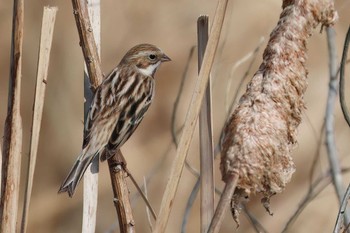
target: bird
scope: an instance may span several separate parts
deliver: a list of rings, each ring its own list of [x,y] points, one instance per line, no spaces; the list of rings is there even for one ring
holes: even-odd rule
[[[130,137],[136,129],[142,120],[154,97],[155,89],[155,81],[154,76],[161,63],[171,61],[171,59],[157,47],[151,44],[140,44],[131,48],[124,56],[116,67],[111,71],[97,88],[92,101],[84,127],[84,136],[82,149],[77,159],[66,178],[63,182],[58,192],[61,193],[67,192],[70,198],[74,195],[76,188],[83,176],[86,170],[96,156],[99,156],[102,162],[113,156]]]

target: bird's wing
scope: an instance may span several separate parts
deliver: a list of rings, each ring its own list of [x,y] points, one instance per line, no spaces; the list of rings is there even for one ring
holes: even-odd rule
[[[119,120],[117,121],[108,143],[106,147],[106,151],[101,156],[101,161],[108,159],[115,154],[118,149],[126,142],[136,129],[143,118],[150,105],[153,98],[153,80],[148,84],[151,85],[142,95],[137,96],[137,95],[129,97],[128,102],[124,109],[120,113]]]
[[[115,93],[113,93],[109,87],[113,80],[114,76],[118,75],[118,69],[114,69],[104,80],[101,84],[96,90],[91,105],[90,105],[84,128],[84,133],[83,148],[85,148],[89,143],[92,137],[91,132],[94,126],[95,128],[97,119],[101,121],[105,118],[109,118],[112,113],[115,113],[115,109],[118,107],[116,102]]]

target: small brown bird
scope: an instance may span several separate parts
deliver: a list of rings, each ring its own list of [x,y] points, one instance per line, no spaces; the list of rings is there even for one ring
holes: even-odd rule
[[[77,160],[66,178],[59,189],[58,193],[67,192],[72,197],[79,182],[93,159],[101,154],[101,161],[108,159],[125,143],[135,130],[143,118],[153,99],[155,82],[154,75],[157,69],[162,62],[171,61],[171,59],[155,46],[150,44],[140,44],[130,49],[122,59],[117,67],[111,72],[97,89],[90,107],[84,129],[84,133],[83,148]]]

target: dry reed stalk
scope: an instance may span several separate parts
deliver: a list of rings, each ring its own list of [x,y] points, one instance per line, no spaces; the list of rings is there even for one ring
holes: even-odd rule
[[[99,159],[97,158],[92,160],[92,162],[86,171],[84,175],[83,191],[84,195],[83,204],[83,211],[82,232],[87,233],[94,233],[96,226],[97,211],[98,199],[98,181]],[[95,41],[96,45],[97,55],[99,59],[100,55],[100,17],[100,0],[88,0],[87,3],[88,13],[91,25],[93,37]],[[88,113],[93,97],[93,92],[90,86],[90,82],[87,80],[89,79],[87,73],[89,73],[87,66],[85,61],[84,76],[84,97],[85,101],[84,106],[84,123],[88,117]],[[103,80],[99,80],[99,84],[100,82]]]
[[[20,113],[20,96],[21,86],[22,64],[22,57],[24,17],[24,0],[14,0],[11,45],[11,60],[9,89],[8,102],[8,110],[4,128],[3,149],[1,190],[0,221],[0,231],[4,233],[9,232],[16,232],[16,227],[18,207],[21,161],[22,143],[22,121]]]
[[[331,26],[338,17],[331,0],[311,0],[307,1],[291,0],[284,0],[282,6],[283,10],[276,28],[272,31],[268,45],[263,54],[263,61],[259,69],[251,80],[245,93],[241,98],[237,107],[226,124],[225,129],[225,135],[222,142],[221,168],[223,181],[229,186],[231,177],[239,176],[236,189],[231,201],[232,213],[237,224],[240,210],[240,204],[248,199],[251,194],[262,193],[262,204],[271,215],[269,204],[271,196],[281,192],[290,180],[295,168],[290,154],[296,143],[297,128],[301,121],[301,114],[305,107],[303,97],[307,84],[307,71],[305,65],[307,57],[306,43],[316,25]]]
[[[177,189],[185,161],[193,135],[205,90],[207,86],[208,81],[215,54],[219,40],[227,5],[227,0],[219,0],[215,14],[211,31],[203,60],[202,66],[191,101],[187,114],[183,131],[175,159],[172,166],[171,171],[165,192],[164,192],[159,215],[153,232],[161,233],[165,232],[166,227]]]
[[[200,177],[201,185],[200,183],[201,191],[200,211],[201,221],[201,232],[206,233],[209,227],[214,211],[214,180],[213,163],[214,157],[212,123],[211,100],[211,79],[209,78],[199,116],[199,127],[200,149]],[[203,58],[208,39],[209,23],[208,16],[200,16],[197,21],[198,49],[198,72],[200,72]]]
[[[39,50],[39,54],[37,72],[36,85],[32,118],[32,126],[30,144],[29,160],[27,172],[27,179],[25,193],[24,206],[22,215],[21,230],[22,233],[26,232],[27,225],[28,221],[28,215],[31,196],[37,155],[43,109],[44,104],[48,70],[49,66],[50,54],[52,42],[54,27],[56,15],[58,8],[56,7],[45,7],[44,6]]]

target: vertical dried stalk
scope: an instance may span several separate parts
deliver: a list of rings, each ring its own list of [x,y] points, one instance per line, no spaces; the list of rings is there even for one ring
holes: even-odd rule
[[[2,176],[1,191],[1,199],[0,214],[1,220],[0,224],[1,232],[16,232],[16,223],[18,208],[19,187],[21,163],[22,137],[22,122],[20,112],[21,71],[22,67],[22,52],[23,38],[24,16],[24,0],[15,0],[13,9],[11,61],[9,89],[8,106],[8,111],[5,124],[3,146]]]
[[[96,226],[97,207],[98,199],[98,181],[99,159],[97,158],[92,160],[92,162],[86,171],[84,175],[84,181],[83,185],[84,189],[83,211],[82,232],[87,233],[94,233]],[[96,48],[98,59],[100,56],[100,0],[88,0],[87,2],[88,14],[91,22],[92,34],[96,44]],[[84,121],[85,123],[88,114],[89,108],[91,104],[93,97],[93,93],[91,89],[88,80],[89,75],[87,75],[88,71],[87,67],[89,67],[85,61],[84,80],[84,97],[85,101],[84,106]],[[102,80],[99,80],[98,83],[102,82]]]
[[[272,195],[282,192],[285,186],[290,180],[295,168],[290,154],[296,143],[297,128],[301,121],[301,115],[304,108],[303,96],[307,86],[307,72],[305,67],[306,59],[306,42],[313,29],[319,24],[326,26],[332,25],[337,17],[332,0],[310,0],[306,1],[290,0],[285,0],[282,5],[283,9],[278,24],[271,34],[269,42],[263,54],[263,61],[260,67],[249,84],[245,94],[241,98],[239,104],[228,121],[225,128],[225,135],[222,142],[221,168],[223,180],[228,184],[235,174],[240,175],[232,201],[232,210],[235,220],[238,221],[241,202],[249,197],[252,193],[261,193],[263,197],[262,202],[267,211],[271,214],[269,208],[269,200]]]
[[[57,7],[44,7],[44,10],[42,23],[40,43],[37,73],[36,85],[34,103],[34,108],[32,118],[32,127],[30,143],[29,162],[28,164],[26,188],[25,193],[24,206],[22,216],[21,231],[22,233],[26,232],[27,225],[28,221],[28,214],[32,190],[35,167],[38,147],[42,116],[43,108],[44,104],[48,70],[52,40],[57,9]]]
[[[214,185],[213,162],[214,153],[213,148],[212,118],[211,107],[211,80],[209,76],[209,78],[204,99],[203,99],[199,117],[199,127],[200,149],[200,161],[201,201],[200,207],[201,223],[201,232],[206,233],[209,227],[214,211]],[[200,72],[201,66],[207,43],[208,39],[208,29],[209,27],[208,16],[200,16],[197,21],[198,39],[198,72]]]
[[[182,136],[180,140],[175,160],[174,160],[169,178],[163,197],[157,221],[155,227],[154,232],[161,233],[165,232],[165,230],[168,220],[173,203],[180,178],[186,157],[193,134],[196,124],[202,101],[208,81],[210,72],[213,62],[219,39],[227,5],[227,0],[219,0],[214,18],[213,23],[205,54],[203,59],[202,68],[199,75],[186,118]]]

